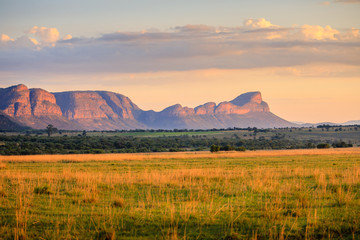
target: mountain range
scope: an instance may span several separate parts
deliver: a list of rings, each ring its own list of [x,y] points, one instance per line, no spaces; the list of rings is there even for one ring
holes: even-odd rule
[[[313,123],[297,122],[292,122],[300,127],[316,127],[321,125],[338,126],[343,126],[356,125],[360,125],[360,120],[350,120],[352,121],[347,121],[342,123],[326,122]]]
[[[251,127],[265,128],[282,127],[291,127],[297,125],[281,118],[270,112],[268,104],[262,100],[261,92],[250,92],[242,94],[230,101],[225,101],[218,104],[211,102],[192,108],[184,107],[178,104],[166,108],[159,112],[151,110],[145,111],[141,109],[127,97],[121,94],[105,91],[72,91],[51,93],[45,90],[36,88],[30,89],[22,84],[5,88],[0,88],[0,117],[6,122],[11,121],[17,124],[37,129],[44,129],[49,123],[60,129],[75,130],[99,130],[132,129],[204,129],[238,127],[242,128]]]

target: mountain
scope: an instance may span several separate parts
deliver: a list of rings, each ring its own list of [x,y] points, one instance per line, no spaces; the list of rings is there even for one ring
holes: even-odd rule
[[[340,124],[343,125],[360,125],[360,120],[350,120],[352,121],[347,121],[347,122]]]
[[[13,131],[17,131],[30,130],[30,128],[25,126],[24,126],[16,121],[17,120],[12,119],[8,116],[4,114],[0,111],[0,130]]]
[[[194,108],[184,107],[178,104],[169,107],[159,112],[142,110],[126,96],[116,93],[104,91],[74,91],[51,93],[42,89],[28,89],[29,88],[22,84],[5,88],[0,88],[0,111],[7,116],[26,126],[43,130],[49,123],[60,129],[83,130],[146,129],[150,128],[159,129],[203,129],[237,127],[245,128],[250,127],[266,128],[277,127],[297,126],[271,113],[268,104],[262,100],[261,92],[249,92],[241,95],[232,100],[219,103],[209,102]]]
[[[325,122],[313,123],[295,122],[292,123],[298,124],[299,127],[316,127],[321,125],[338,126],[356,125],[360,125],[360,120],[353,120],[349,121],[342,123]]]

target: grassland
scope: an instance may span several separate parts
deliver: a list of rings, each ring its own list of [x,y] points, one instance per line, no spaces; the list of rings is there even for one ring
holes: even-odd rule
[[[360,239],[360,148],[347,148],[349,149],[293,150],[232,152],[213,154],[207,152],[143,154],[64,155],[14,156],[0,156],[0,239],[214,239]]]

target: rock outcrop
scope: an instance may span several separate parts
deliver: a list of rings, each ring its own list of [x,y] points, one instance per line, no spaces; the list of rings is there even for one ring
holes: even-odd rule
[[[56,100],[53,94],[41,89],[31,89],[30,92],[30,99],[31,111],[32,115],[36,117],[49,116],[58,116],[58,117],[62,116],[62,112],[60,108],[56,103]]]
[[[127,97],[116,93],[104,91],[76,91],[53,93],[40,89],[28,89],[24,84],[0,89],[0,111],[4,114],[24,125],[36,128],[45,128],[49,123],[61,129],[96,130],[133,129],[159,128],[164,129],[184,128],[197,129],[240,127],[259,127],[263,128],[276,127],[287,127],[295,125],[272,114],[267,103],[263,101],[260,92],[251,92],[243,94],[228,102],[222,102],[217,105],[213,102],[209,102],[194,108],[183,107],[179,104],[171,106],[159,112],[142,110]]]
[[[14,86],[4,89],[0,89],[0,109],[4,113],[10,116],[17,117],[27,116],[31,116],[30,93],[29,89],[25,86],[25,85],[22,84]]]

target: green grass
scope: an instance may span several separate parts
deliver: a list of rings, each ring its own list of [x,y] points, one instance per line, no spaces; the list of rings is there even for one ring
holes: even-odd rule
[[[142,160],[75,161],[27,162],[19,162],[13,161],[3,162],[0,171],[0,239],[174,239],[359,239],[360,232],[360,154],[319,155],[267,156],[233,158],[232,156],[212,159],[200,158],[177,159],[173,158]]]

